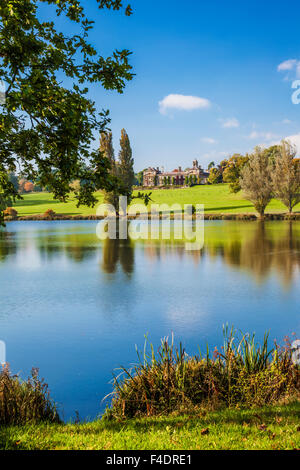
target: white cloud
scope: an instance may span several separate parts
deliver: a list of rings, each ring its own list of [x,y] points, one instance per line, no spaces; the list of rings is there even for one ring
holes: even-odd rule
[[[285,77],[286,80],[296,78],[300,78],[300,60],[294,59],[288,59],[278,65],[277,70],[279,72],[288,72],[288,73]],[[291,75],[292,73],[293,77]]]
[[[292,135],[285,138],[285,140],[287,140],[297,148],[297,153],[299,156],[300,152],[300,133],[298,134]]]
[[[276,140],[270,141],[266,144],[261,146],[265,147],[267,146],[280,145],[280,144],[282,140],[286,140],[296,147],[297,153],[300,157],[300,133],[298,134],[292,135],[284,137],[279,137],[278,135]]]
[[[201,139],[202,141],[203,142],[209,144],[214,144],[218,142],[215,139],[207,137],[205,137]]]
[[[291,70],[296,66],[298,61],[295,59],[289,59],[279,64],[277,68],[278,71],[284,71]]]
[[[179,110],[190,111],[198,109],[206,109],[211,106],[211,102],[207,99],[195,96],[191,96],[176,94],[168,94],[163,100],[159,102],[159,110],[161,114],[166,114],[169,109],[175,109]]]
[[[281,122],[284,124],[291,124],[292,121],[288,119],[285,119]]]
[[[223,128],[238,128],[240,124],[239,125],[239,121],[235,118],[231,118],[224,120],[220,120]]]
[[[293,135],[285,137],[284,136],[284,140],[286,140],[296,147],[297,153],[299,156],[300,154],[300,133],[298,134]],[[281,139],[271,142],[271,145],[278,145],[280,144],[282,139]]]
[[[270,132],[260,132],[254,131],[247,137],[250,139],[264,139],[262,140],[268,141],[279,138],[279,136]]]

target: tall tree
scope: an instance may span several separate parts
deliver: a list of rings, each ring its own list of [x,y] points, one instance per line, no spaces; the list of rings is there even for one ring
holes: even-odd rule
[[[274,170],[272,174],[272,179],[275,197],[277,197],[288,209],[291,214],[293,209],[300,201],[300,163],[298,159],[295,159],[296,154],[296,150],[288,141],[282,141],[280,148],[280,154],[276,157]]]
[[[211,184],[217,184],[222,182],[222,174],[218,168],[211,168],[209,175],[208,182]]]
[[[114,150],[113,145],[113,139],[112,132],[102,132],[100,135],[100,151],[105,158],[109,161],[110,168],[109,173],[115,177],[116,177],[118,173],[118,167],[115,158]],[[111,191],[104,191],[104,201],[109,204],[112,204],[118,211],[119,199],[119,193],[118,188],[115,188]]]
[[[108,111],[97,112],[95,103],[88,95],[87,83],[97,83],[107,90],[115,90],[121,94],[126,84],[133,76],[129,62],[130,51],[126,50],[116,50],[107,58],[100,55],[88,41],[89,33],[95,23],[86,17],[84,7],[85,2],[81,0],[0,0],[0,77],[6,84],[5,98],[0,103],[0,181],[2,194],[17,196],[14,186],[7,178],[7,172],[16,171],[17,166],[21,168],[24,177],[34,181],[37,173],[42,185],[52,190],[56,199],[66,202],[70,189],[70,184],[75,178],[84,181],[77,196],[78,204],[94,205],[97,201],[94,195],[94,189],[113,189],[114,183],[109,174],[109,162],[104,158],[99,150],[93,150],[94,133],[106,129],[109,119]],[[101,10],[108,9],[119,10],[123,8],[122,0],[89,0]],[[39,7],[47,3],[47,18]],[[128,17],[132,12],[130,6],[125,5],[124,10]],[[74,34],[65,34],[67,22]],[[57,16],[63,17],[63,21],[57,22]],[[64,26],[59,30],[59,24]],[[82,162],[88,163],[82,167]]]
[[[130,145],[130,141],[128,135],[124,129],[122,129],[121,132],[120,144],[119,161],[119,175],[122,182],[127,191],[131,192],[133,184],[135,179],[134,170],[133,165],[134,167],[134,160],[132,154],[132,150]]]
[[[260,147],[256,147],[254,154],[250,156],[248,164],[242,169],[241,173],[240,184],[246,198],[251,201],[262,219],[264,215],[266,207],[271,200],[273,188],[271,178],[272,163],[268,157]]]
[[[236,193],[241,190],[240,181],[241,172],[243,168],[247,163],[249,159],[248,155],[244,156],[239,154],[235,154],[229,158],[228,163],[223,173],[223,182],[229,183],[230,191]]]

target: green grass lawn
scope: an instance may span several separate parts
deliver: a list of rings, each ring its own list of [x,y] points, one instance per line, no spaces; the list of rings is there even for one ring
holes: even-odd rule
[[[204,204],[206,213],[255,213],[254,205],[242,198],[242,193],[234,194],[230,193],[228,184],[221,184],[215,185],[196,186],[192,188],[182,189],[154,190],[152,194],[153,203],[158,204],[167,204],[171,205],[175,203],[183,204]],[[54,200],[52,194],[48,193],[32,193],[24,196],[24,200],[16,202],[15,206],[18,211],[19,216],[26,216],[38,214],[42,214],[49,209],[53,209],[57,214],[72,215],[82,215],[84,216],[96,214],[96,208],[91,208],[83,206],[77,209],[75,197],[71,196],[69,202],[63,203]],[[285,206],[275,199],[269,205],[266,212],[286,212]],[[99,203],[103,202],[103,197],[101,193],[96,193]],[[295,209],[295,211],[300,211],[300,203]]]
[[[300,449],[300,401],[288,405],[267,407],[251,410],[229,410],[210,412],[200,412],[196,415],[138,419],[119,422],[108,422],[98,421],[82,424],[43,425],[35,426],[4,428],[0,429],[0,449],[37,450],[83,450],[87,449],[102,450],[173,450],[256,449]]]

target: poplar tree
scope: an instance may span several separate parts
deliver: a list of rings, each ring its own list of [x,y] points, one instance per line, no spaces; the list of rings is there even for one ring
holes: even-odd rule
[[[114,177],[118,177],[118,168],[117,163],[115,159],[115,155],[113,145],[113,139],[112,132],[102,132],[100,135],[100,151],[103,156],[108,160],[110,167],[109,173]],[[119,191],[117,187],[113,187],[115,188],[111,191],[104,191],[104,202],[108,203],[113,205],[118,212],[119,198]]]
[[[124,129],[122,129],[121,132],[120,144],[119,161],[119,175],[123,185],[127,192],[131,193],[135,178],[133,164],[134,166],[134,160],[132,154],[132,150],[130,145],[130,141],[128,135]]]

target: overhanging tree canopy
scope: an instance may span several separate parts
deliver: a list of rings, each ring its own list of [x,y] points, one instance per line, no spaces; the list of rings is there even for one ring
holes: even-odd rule
[[[7,177],[8,172],[21,169],[23,175],[32,180],[38,175],[40,183],[52,190],[56,199],[65,201],[70,191],[70,182],[77,178],[84,182],[77,195],[78,204],[94,205],[96,200],[93,194],[96,189],[111,190],[120,184],[109,172],[109,162],[99,150],[92,150],[95,132],[102,132],[109,123],[108,111],[97,112],[95,103],[89,98],[87,84],[98,83],[107,90],[115,90],[121,94],[127,82],[133,78],[132,68],[129,62],[129,50],[114,51],[110,57],[103,58],[88,41],[89,32],[93,27],[93,22],[86,17],[82,0],[0,0],[0,79],[6,83],[5,103],[0,106],[0,195],[3,199],[17,196],[16,190]],[[64,16],[66,20],[78,25],[78,34],[68,35],[58,30],[54,21],[41,21],[38,9],[44,2],[53,10],[53,16]],[[98,4],[99,9],[123,10],[128,17],[132,12],[129,5],[123,5],[121,0],[90,0]]]

